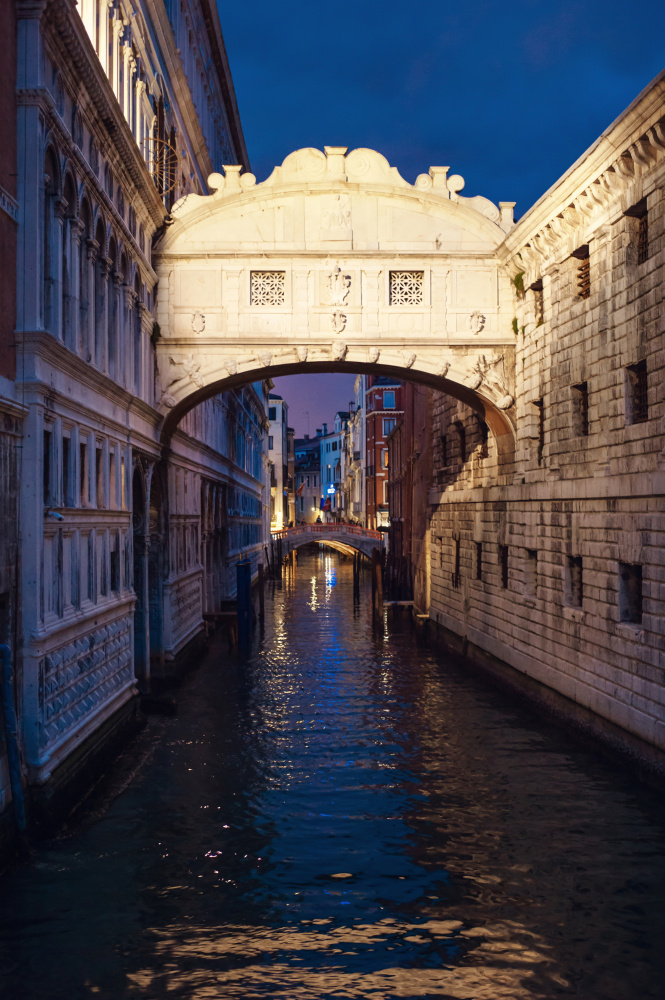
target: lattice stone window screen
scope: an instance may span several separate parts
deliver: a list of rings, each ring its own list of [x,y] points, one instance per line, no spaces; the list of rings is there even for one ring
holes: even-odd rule
[[[280,306],[285,304],[285,271],[252,271],[250,278],[250,299],[251,305],[266,306]]]
[[[391,305],[421,305],[423,301],[424,271],[391,271],[389,297]]]

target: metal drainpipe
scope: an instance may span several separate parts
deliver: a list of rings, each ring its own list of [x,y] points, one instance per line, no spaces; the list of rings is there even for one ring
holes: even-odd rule
[[[27,852],[25,804],[21,776],[21,768],[17,734],[17,723],[13,684],[13,674],[10,648],[4,644],[0,644],[0,656],[2,660],[1,696],[8,764],[18,842],[19,852],[23,857]]]

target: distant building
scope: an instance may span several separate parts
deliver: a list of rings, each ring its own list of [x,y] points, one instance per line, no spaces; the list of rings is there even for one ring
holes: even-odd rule
[[[376,377],[367,375],[365,393],[366,455],[366,526],[374,529],[388,526],[388,451],[387,438],[403,414],[402,392],[403,388],[401,381],[384,376]]]
[[[334,429],[329,433],[327,429],[327,423],[323,423],[323,432],[320,438],[320,471],[324,502],[323,519],[329,521],[340,521],[345,515],[343,487],[344,483],[346,462],[345,445],[346,433],[350,415],[349,411],[338,411],[335,416]]]
[[[366,499],[365,492],[366,470],[366,429],[364,392],[365,388],[365,376],[358,375],[354,387],[356,399],[351,408],[345,444],[346,458],[346,466],[344,492],[348,521],[366,525]]]
[[[270,472],[271,494],[271,531],[280,531],[289,524],[288,480],[289,476],[288,463],[288,405],[280,395],[271,393],[269,397],[269,411],[268,452],[271,465]]]
[[[387,437],[389,521],[388,550],[386,569],[386,592],[394,600],[413,600],[417,610],[427,611],[429,607],[430,551],[430,512],[428,492],[431,487],[433,469],[432,452],[432,431],[434,403],[441,400],[442,394],[406,381],[402,388],[403,411],[396,425]]]
[[[304,439],[295,440],[295,523],[314,523],[320,514],[321,485],[320,480],[320,445],[317,438],[311,439],[307,434]]]

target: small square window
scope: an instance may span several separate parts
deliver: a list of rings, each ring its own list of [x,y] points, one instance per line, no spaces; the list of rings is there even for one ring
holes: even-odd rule
[[[395,391],[384,391],[383,396],[383,405],[384,409],[393,408],[395,407]]]
[[[642,623],[642,566],[619,562],[619,599],[620,621],[628,623],[638,624]]]

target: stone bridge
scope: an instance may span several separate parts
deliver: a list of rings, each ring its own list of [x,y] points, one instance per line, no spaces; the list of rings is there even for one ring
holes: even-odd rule
[[[322,523],[301,525],[271,533],[272,542],[281,542],[281,552],[282,558],[300,546],[314,542],[322,542],[349,555],[358,550],[370,559],[373,549],[382,549],[384,541],[382,532],[344,523]]]
[[[162,434],[165,443],[183,415],[195,404],[232,386],[286,374],[324,372],[362,372],[406,378],[432,386],[470,405],[483,416],[496,440],[499,458],[511,462],[514,452],[515,398],[515,288],[496,251],[513,227],[512,203],[494,204],[482,196],[461,196],[464,180],[444,167],[433,167],[410,185],[381,154],[371,150],[330,147],[295,151],[262,183],[236,165],[210,177],[211,196],[188,195],[173,207],[173,217],[152,257],[160,281],[155,334],[158,370],[157,401],[163,415]]]

